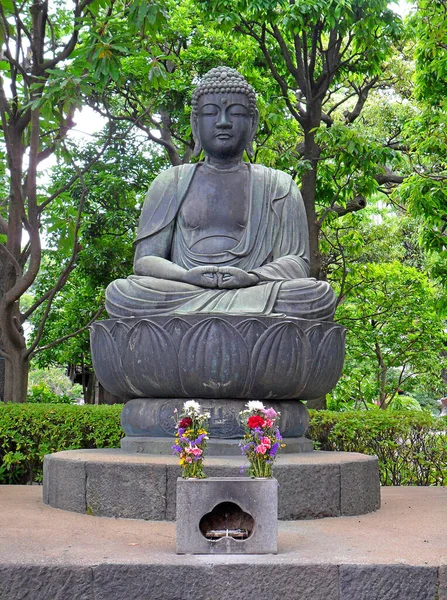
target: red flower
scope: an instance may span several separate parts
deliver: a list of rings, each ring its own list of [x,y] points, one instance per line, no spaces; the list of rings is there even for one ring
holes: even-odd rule
[[[180,420],[178,427],[179,425],[179,428],[183,428],[183,429],[187,428],[192,425],[192,420],[190,417],[186,417]]]
[[[247,422],[248,426],[250,429],[254,429],[260,427],[264,427],[265,423],[265,421],[261,416],[255,415],[249,418]]]

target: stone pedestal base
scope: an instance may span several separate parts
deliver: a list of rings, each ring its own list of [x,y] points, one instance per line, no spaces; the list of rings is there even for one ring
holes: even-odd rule
[[[180,470],[177,457],[128,453],[118,449],[99,450],[77,450],[61,452],[46,456],[44,460],[44,502],[52,507],[99,516],[154,520],[174,520],[176,513],[176,485]],[[279,484],[278,495],[278,518],[284,520],[309,519],[363,514],[377,510],[380,506],[380,488],[377,458],[355,453],[313,451],[299,454],[280,454],[274,466],[274,475]],[[236,477],[244,474],[240,466],[245,465],[248,473],[248,465],[240,456],[210,457],[205,458],[204,469],[207,477]]]
[[[121,426],[128,437],[166,437],[175,435],[174,409],[181,411],[186,398],[136,398],[127,402],[123,408],[121,415]],[[239,399],[212,399],[194,398],[204,410],[210,413],[209,431],[211,439],[242,439],[244,432],[239,417],[239,413],[246,408],[247,400]],[[309,424],[309,415],[306,405],[298,400],[283,400],[277,401],[264,400],[265,406],[272,407],[281,414],[279,425],[283,437],[291,438],[304,436]]]
[[[133,437],[127,436],[121,440],[121,448],[124,452],[154,455],[168,455],[172,453],[173,438],[161,437]],[[230,439],[209,439],[206,451],[206,456],[237,456],[242,458],[241,451],[239,444],[240,440]],[[284,438],[283,442],[287,445],[280,452],[290,454],[313,451],[313,442],[304,436],[299,438]]]
[[[246,477],[213,477],[206,479],[177,479],[177,513],[176,520],[177,554],[277,554],[277,506],[278,482],[274,479],[253,479]]]

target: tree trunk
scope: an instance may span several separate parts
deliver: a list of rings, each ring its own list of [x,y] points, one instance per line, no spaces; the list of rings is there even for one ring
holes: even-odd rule
[[[11,344],[5,338],[4,343],[4,349],[8,357],[5,361],[5,373],[4,398],[5,402],[17,402],[22,403],[27,401],[27,393],[29,366],[29,360],[24,358],[25,343],[22,349],[18,348]]]
[[[303,158],[311,164],[311,168],[305,172],[302,178],[302,182],[301,191],[305,207],[308,224],[309,236],[310,258],[310,276],[319,279],[321,275],[321,257],[319,249],[319,239],[320,227],[317,221],[316,209],[315,205],[316,197],[316,189],[318,162],[321,152],[321,150],[315,140],[315,133],[314,129],[318,127],[320,123],[321,109],[315,109],[304,129],[304,154]]]

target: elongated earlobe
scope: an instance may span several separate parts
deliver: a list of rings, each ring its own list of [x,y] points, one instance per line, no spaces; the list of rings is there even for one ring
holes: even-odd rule
[[[259,122],[259,114],[258,110],[256,110],[253,116],[252,121],[252,125],[250,138],[247,144],[245,149],[249,157],[252,158],[254,157],[253,142],[255,137]]]
[[[195,144],[193,152],[193,156],[195,157],[199,156],[202,150],[202,148],[200,140],[198,134],[197,122],[197,118],[192,111],[191,115],[190,120],[193,138]]]

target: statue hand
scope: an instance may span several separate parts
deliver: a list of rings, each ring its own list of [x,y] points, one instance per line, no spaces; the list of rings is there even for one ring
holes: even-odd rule
[[[253,286],[260,280],[257,275],[249,273],[241,269],[234,267],[218,267],[217,270],[218,287],[221,289],[235,289]]]
[[[218,288],[218,279],[217,272],[218,268],[214,266],[200,266],[188,270],[185,275],[185,282],[205,288]]]

